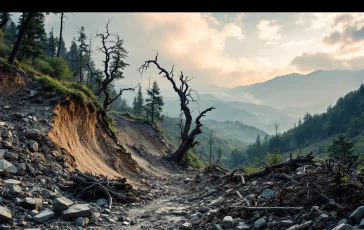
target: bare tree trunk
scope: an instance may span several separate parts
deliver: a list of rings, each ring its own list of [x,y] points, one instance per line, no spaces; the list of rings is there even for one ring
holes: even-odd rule
[[[195,121],[196,127],[190,132],[192,121],[192,117],[191,112],[188,106],[190,101],[195,102],[194,98],[192,97],[191,92],[197,92],[190,88],[188,83],[192,78],[185,77],[182,72],[179,78],[181,84],[178,88],[174,79],[173,66],[170,72],[160,66],[158,62],[158,52],[155,59],[146,61],[139,69],[140,73],[141,73],[149,68],[149,64],[152,63],[157,67],[161,74],[163,73],[166,78],[170,81],[175,92],[179,95],[180,101],[180,107],[185,117],[185,124],[181,133],[181,143],[176,152],[171,155],[169,159],[174,161],[179,162],[185,157],[189,149],[193,147],[199,143],[195,140],[195,136],[202,133],[201,127],[203,126],[200,120],[206,113],[216,108],[215,107],[211,107],[201,112]]]
[[[25,15],[25,13],[23,13],[23,22],[19,30],[19,33],[16,42],[8,59],[9,64],[13,64],[15,59],[19,51],[23,37],[30,22],[34,14],[34,12],[29,12],[26,18],[27,19],[24,19]]]
[[[3,12],[1,24],[0,22],[0,30],[5,26],[9,19],[9,12]]]
[[[61,19],[60,32],[59,41],[57,53],[57,57],[61,56],[60,55],[61,43],[62,39],[63,23],[64,12],[61,12]]]

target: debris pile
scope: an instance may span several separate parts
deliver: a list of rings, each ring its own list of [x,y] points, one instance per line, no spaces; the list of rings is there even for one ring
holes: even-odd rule
[[[355,227],[364,227],[364,207],[363,178],[352,168],[335,161],[316,162],[312,153],[292,159],[292,157],[284,162],[268,166],[264,163],[264,169],[251,173],[245,173],[242,168],[231,172],[217,165],[206,168],[204,174],[199,174],[189,185],[190,196],[189,202],[194,203],[189,219],[192,225],[191,229],[201,229],[210,228],[219,230],[224,229],[285,229],[289,230],[298,229],[355,229]]]

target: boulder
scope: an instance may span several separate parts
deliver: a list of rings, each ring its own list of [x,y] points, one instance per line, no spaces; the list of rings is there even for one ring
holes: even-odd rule
[[[11,163],[4,159],[0,160],[0,169],[4,170],[9,173],[13,174],[17,173],[17,168]]]
[[[88,225],[89,221],[89,218],[85,217],[86,218],[80,217],[78,217],[75,222],[75,225],[78,226],[83,227],[87,225]]]
[[[0,207],[0,223],[7,223],[12,222],[12,215],[10,211],[7,207],[1,206]]]
[[[37,152],[38,150],[38,143],[35,141],[32,140],[28,142],[28,146],[29,150],[33,152]]]
[[[5,154],[5,158],[12,161],[18,160],[19,156],[19,154],[9,151]]]
[[[70,206],[67,210],[62,211],[63,218],[67,220],[76,219],[74,218],[83,217],[88,217],[92,216],[92,212],[90,206],[87,204],[78,204]]]
[[[58,197],[54,199],[53,203],[53,207],[56,212],[60,212],[65,210],[69,208],[73,203],[73,201],[65,197]]]
[[[27,197],[21,201],[21,206],[30,210],[35,210],[33,209],[38,210],[40,206],[41,208],[42,203],[42,199],[36,198]]]
[[[234,224],[233,225],[233,220],[232,216],[225,216],[223,219],[223,225],[224,229],[226,229],[233,228]]]
[[[38,223],[45,223],[47,221],[52,219],[53,217],[54,219],[54,214],[53,210],[49,209],[45,210],[41,212],[33,217],[34,221]]]
[[[360,223],[361,220],[364,216],[364,206],[361,206],[359,207],[350,214],[349,218],[355,223]]]
[[[23,163],[19,163],[16,165],[17,169],[17,174],[23,176],[26,174],[26,169],[27,171],[26,165]]]
[[[256,222],[255,220],[254,227],[258,229],[265,227],[267,223],[265,219],[263,218],[258,219]]]

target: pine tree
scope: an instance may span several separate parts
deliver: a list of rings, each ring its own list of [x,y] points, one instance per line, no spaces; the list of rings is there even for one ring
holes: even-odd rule
[[[46,46],[45,53],[46,55],[51,57],[53,58],[55,56],[56,52],[56,46],[57,42],[55,37],[54,36],[53,27],[52,29],[49,33],[49,37],[48,37],[46,42],[45,45]]]
[[[347,161],[352,159],[356,160],[357,158],[357,156],[353,155],[354,149],[353,151],[353,146],[354,144],[347,139],[344,135],[340,135],[337,137],[338,138],[333,140],[333,144],[332,145],[328,147],[329,157],[337,159],[344,161]]]
[[[138,91],[136,96],[134,97],[133,104],[133,110],[134,114],[139,115],[143,115],[143,107],[144,101],[143,97],[141,84],[139,83],[138,87]]]
[[[160,94],[160,89],[156,81],[154,81],[152,88],[147,90],[148,99],[147,97],[145,101],[146,102],[145,107],[145,112],[147,116],[147,117],[148,122],[150,117],[151,118],[151,122],[154,122],[154,120],[161,120],[164,118],[161,116],[161,112],[164,104],[162,96]]]
[[[8,46],[13,45],[16,40],[18,32],[18,30],[16,25],[9,17],[9,20],[5,29],[5,31],[3,43]]]
[[[83,26],[79,29],[78,33],[78,37],[77,39],[78,45],[77,49],[78,53],[77,58],[77,62],[78,78],[79,82],[82,82],[84,78],[84,72],[83,74],[84,69],[86,69],[88,61],[88,44],[86,43],[87,39],[87,36],[86,36],[84,27]]]
[[[32,60],[32,65],[34,62],[36,57],[37,58],[43,56],[45,47],[42,46],[42,44],[46,39],[46,34],[44,26],[44,22],[45,18],[44,13],[39,12],[35,12],[28,26],[23,38],[22,44],[20,48],[20,51],[21,55],[19,61],[21,61],[25,55],[26,58],[31,58]],[[20,20],[20,25],[23,20],[22,16],[19,20]]]
[[[67,54],[67,58],[70,68],[73,73],[74,78],[76,77],[77,73],[77,60],[78,48],[76,43],[76,39],[74,37],[73,40],[72,40],[69,52]]]

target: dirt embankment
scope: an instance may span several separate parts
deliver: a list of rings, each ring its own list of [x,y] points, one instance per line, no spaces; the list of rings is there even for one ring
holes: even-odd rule
[[[87,107],[80,106],[75,100],[68,99],[52,109],[55,114],[53,117],[53,127],[48,134],[52,141],[63,149],[69,157],[67,162],[72,166],[87,171],[91,171],[95,173],[99,173],[110,176],[127,176],[131,173],[135,173],[140,172],[138,164],[132,159],[131,154],[121,150],[115,143],[113,139],[108,136],[101,126],[100,118],[97,112]]]
[[[14,67],[10,66],[2,61],[0,59],[0,96],[4,96],[9,95],[14,93],[25,86],[30,80],[30,76],[22,71]]]

